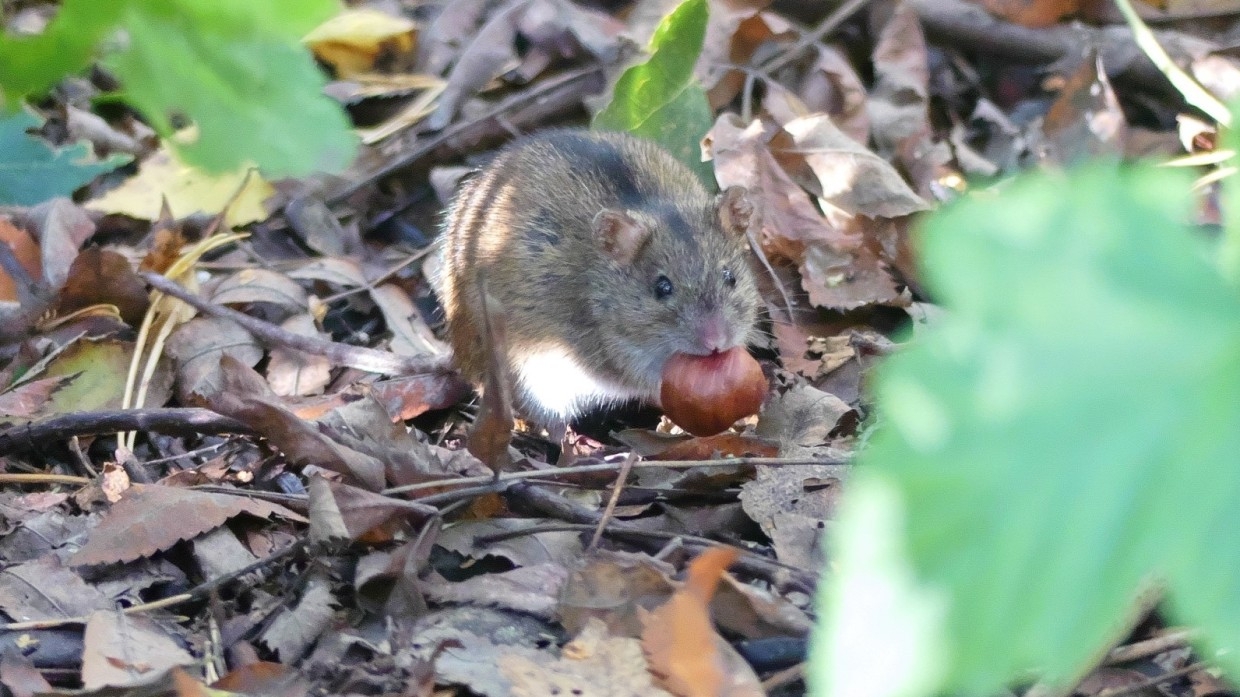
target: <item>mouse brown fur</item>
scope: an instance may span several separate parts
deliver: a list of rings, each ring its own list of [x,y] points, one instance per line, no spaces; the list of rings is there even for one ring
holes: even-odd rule
[[[747,257],[746,233],[753,210],[743,189],[734,187],[716,196],[709,194],[695,174],[656,144],[626,134],[554,129],[510,143],[459,191],[446,216],[437,284],[457,362],[464,375],[479,385],[485,379],[486,359],[480,317],[479,279],[485,278],[488,292],[504,310],[509,368],[518,411],[544,423],[564,423],[594,408],[634,399],[657,405],[664,362],[675,352],[704,355],[747,344],[753,337],[759,297]]]

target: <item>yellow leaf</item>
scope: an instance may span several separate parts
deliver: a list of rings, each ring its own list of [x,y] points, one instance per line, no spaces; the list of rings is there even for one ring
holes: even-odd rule
[[[228,228],[266,219],[269,215],[262,203],[274,193],[274,188],[248,167],[235,172],[216,176],[206,174],[178,160],[164,148],[141,162],[138,173],[117,188],[85,204],[86,208],[107,213],[122,214],[145,220],[158,220],[162,200],[166,198],[175,218],[180,218],[195,213],[218,214],[225,206],[229,207],[225,222]]]
[[[303,40],[312,50],[318,58],[334,68],[338,76],[344,78],[373,69],[375,61],[384,50],[399,54],[407,54],[413,50],[416,24],[411,20],[371,9],[355,9],[346,11],[328,20],[305,36]]]

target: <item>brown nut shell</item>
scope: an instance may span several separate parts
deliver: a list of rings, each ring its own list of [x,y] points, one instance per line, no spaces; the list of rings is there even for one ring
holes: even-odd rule
[[[723,432],[738,420],[757,412],[768,390],[768,385],[758,362],[750,356],[743,346],[705,356],[678,353],[669,358],[663,370],[660,398],[663,410],[672,421],[691,434],[698,436],[710,436]]]

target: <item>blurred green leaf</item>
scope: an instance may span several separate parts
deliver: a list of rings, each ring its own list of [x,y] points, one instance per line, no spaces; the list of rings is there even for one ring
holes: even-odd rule
[[[340,8],[336,0],[284,0],[256,3],[245,0],[66,0],[43,33],[32,37],[0,36],[0,104],[12,110],[23,96],[42,94],[64,76],[82,71],[98,53],[123,85],[125,99],[142,113],[165,139],[189,118],[198,128],[195,142],[175,144],[186,161],[213,173],[228,171],[247,163],[255,163],[269,176],[300,175],[315,171],[340,171],[348,165],[357,147],[344,111],[321,92],[326,80],[299,39],[307,32]]]
[[[97,45],[116,25],[117,20],[124,11],[129,0],[65,0],[42,34],[31,36],[0,35],[0,108],[15,109],[20,99],[31,94],[41,94],[66,75],[77,73],[89,65]]]
[[[877,386],[880,420],[840,522],[839,565],[819,600],[827,622],[814,647],[814,683],[817,696],[988,694],[1034,669],[1051,684],[1067,685],[1125,633],[1139,594],[1156,582],[1166,589],[1174,621],[1200,627],[1213,660],[1240,675],[1240,300],[1208,258],[1208,246],[1187,229],[1188,183],[1166,171],[1093,168],[1062,175],[1031,175],[995,197],[975,197],[932,216],[924,232],[924,265],[930,286],[949,311],[941,322],[882,367]],[[867,520],[887,521],[888,534],[862,523]]]
[[[1220,263],[1224,271],[1234,283],[1240,284],[1240,173],[1234,170],[1240,167],[1240,160],[1235,153],[1240,153],[1240,135],[1234,127],[1222,129],[1223,141],[1219,148],[1229,150],[1234,154],[1226,161],[1221,164],[1221,168],[1233,168],[1230,176],[1223,180],[1222,189],[1222,199],[1224,211],[1224,228],[1221,248]],[[1240,98],[1229,104],[1229,110],[1234,115],[1240,115]]]
[[[712,168],[701,161],[700,142],[712,124],[712,114],[704,90],[693,81],[693,70],[703,45],[709,12],[706,0],[685,0],[662,21],[654,33],[649,46],[650,58],[645,62],[628,68],[616,84],[611,102],[596,115],[592,124],[594,129],[626,131],[657,141],[701,176],[709,187],[715,184]]]
[[[58,149],[52,148],[46,141],[26,133],[28,129],[38,128],[40,120],[27,111],[22,110],[9,114],[0,113],[0,204],[13,205],[34,205],[57,196],[67,196],[99,175],[112,170],[130,161],[130,156],[115,154],[103,161],[95,160],[86,144],[78,144]]]
[[[308,51],[296,41],[308,25],[329,15],[335,4],[329,0],[285,0],[279,3],[254,3],[247,0],[151,0],[130,4],[122,20],[131,38],[127,49],[108,57],[107,64],[124,83],[127,99],[139,109],[163,137],[173,133],[173,114],[188,114],[199,128],[196,143],[177,146],[184,159],[214,174],[235,168],[243,160],[254,161],[268,176],[301,175],[315,170],[340,171],[349,163],[357,146],[342,108],[321,93],[325,80]]]

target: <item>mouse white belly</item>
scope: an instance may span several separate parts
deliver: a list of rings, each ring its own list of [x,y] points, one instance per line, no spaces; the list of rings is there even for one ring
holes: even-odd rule
[[[597,408],[635,400],[657,404],[659,395],[602,378],[585,369],[569,350],[561,346],[550,345],[530,352],[514,360],[512,377],[516,399],[530,412],[541,413],[542,417],[566,423],[585,412]]]

